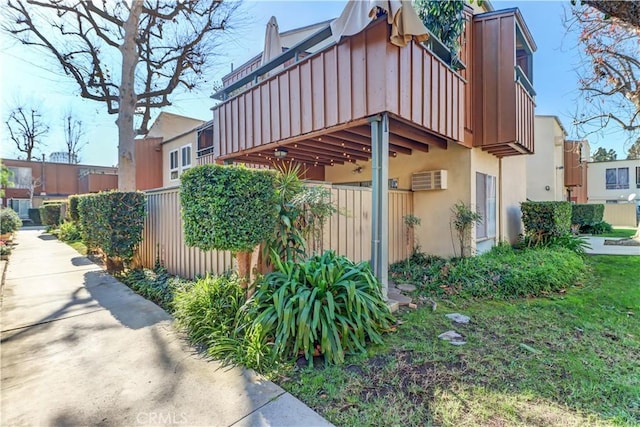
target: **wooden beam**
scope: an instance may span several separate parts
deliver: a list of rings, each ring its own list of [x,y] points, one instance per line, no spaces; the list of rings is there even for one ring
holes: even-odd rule
[[[303,142],[299,142],[295,144],[297,148],[294,146],[293,150],[300,150],[310,154],[315,155],[314,154],[323,156],[336,155],[341,155],[346,151],[339,149],[341,148],[326,145],[320,148],[316,145],[315,141],[310,141],[309,143]],[[369,160],[368,152],[362,152],[352,153],[350,149],[349,153],[352,159],[361,160]]]
[[[353,133],[348,130],[343,131],[338,131],[331,134],[333,136],[349,141],[368,145],[369,147],[371,142],[370,138],[359,134]],[[395,156],[394,152],[395,153],[405,154],[410,155],[412,150],[398,145],[389,144],[389,151],[390,155]]]
[[[446,139],[440,137],[422,130],[417,129],[417,128],[397,120],[390,120],[390,132],[395,135],[403,137],[403,138],[418,142],[423,144],[432,145],[445,149],[447,148],[447,143]]]
[[[412,152],[412,146],[416,146],[414,149],[421,151],[428,152],[428,147],[421,145],[416,145],[414,141],[407,142],[406,138],[397,137],[397,136],[390,134],[390,142],[389,146],[390,150],[390,153],[396,152],[398,153],[410,155]],[[358,135],[370,138],[370,130],[366,127],[355,127],[345,131]]]
[[[368,124],[368,118],[363,118],[331,127],[299,135],[278,141],[236,152],[220,156],[221,159],[225,159],[237,157],[240,155],[249,154],[259,152],[266,150],[274,150],[276,147],[288,145],[293,143],[318,137],[337,131]]]
[[[325,141],[319,141],[311,140],[307,141],[293,144],[294,148],[296,144],[300,146],[301,145],[309,149],[313,149],[318,152],[322,152],[324,151],[329,152],[334,154],[332,155],[341,155],[344,153],[349,154],[353,156],[362,158],[362,160],[370,158],[370,152],[367,150],[360,150],[349,148],[333,143],[329,143]]]

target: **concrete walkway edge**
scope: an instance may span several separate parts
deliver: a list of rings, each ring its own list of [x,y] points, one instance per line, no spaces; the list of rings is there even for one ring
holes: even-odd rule
[[[38,229],[23,229],[16,236],[16,246],[7,265],[2,291],[2,307],[0,316],[2,356],[1,363],[1,425],[100,425],[277,426],[331,426],[327,421],[286,391],[250,370],[225,367],[194,352],[172,325],[172,318],[162,309],[138,295],[67,245]]]

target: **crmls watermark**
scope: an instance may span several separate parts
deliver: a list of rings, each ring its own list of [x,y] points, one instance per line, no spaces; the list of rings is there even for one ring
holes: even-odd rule
[[[186,413],[166,412],[142,412],[137,414],[136,420],[138,424],[165,425],[180,425],[187,424],[187,418]]]

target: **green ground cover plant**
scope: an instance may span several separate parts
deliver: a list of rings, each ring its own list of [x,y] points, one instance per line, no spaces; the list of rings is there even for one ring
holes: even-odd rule
[[[567,288],[581,279],[585,266],[583,258],[571,250],[561,247],[548,247],[515,249],[507,245],[499,245],[487,253],[474,257],[446,260],[440,258],[417,253],[411,256],[409,263],[401,261],[392,265],[390,271],[391,278],[399,283],[412,283],[418,287],[418,293],[427,296],[455,295],[475,298],[506,299],[530,296],[537,296]]]
[[[496,301],[433,296],[437,309],[430,304],[402,314],[398,332],[387,336],[384,344],[371,347],[367,356],[348,357],[344,365],[281,371],[276,379],[280,385],[338,426],[365,425],[387,426],[398,425],[638,425],[640,421],[640,377],[637,373],[640,351],[640,278],[640,256],[595,256],[585,258],[590,274],[581,282],[546,297]],[[437,335],[453,328],[464,336],[467,344],[458,347],[438,339]],[[454,325],[444,314],[458,312],[471,316],[469,325]]]

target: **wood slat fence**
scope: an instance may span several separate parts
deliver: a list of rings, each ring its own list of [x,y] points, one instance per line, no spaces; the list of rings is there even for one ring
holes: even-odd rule
[[[209,272],[219,274],[234,267],[232,256],[228,251],[203,251],[185,245],[180,210],[179,187],[147,191],[147,213],[142,242],[138,249],[138,256],[143,266],[151,268],[158,256],[170,273],[186,278],[191,278]],[[323,232],[322,249],[331,249],[356,261],[369,260],[371,248],[371,232],[372,192],[370,188],[337,186],[328,185],[337,212],[326,222]],[[389,194],[389,259],[391,263],[405,258],[409,255],[403,218],[405,215],[413,213],[413,197],[410,191],[391,190]]]

